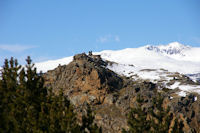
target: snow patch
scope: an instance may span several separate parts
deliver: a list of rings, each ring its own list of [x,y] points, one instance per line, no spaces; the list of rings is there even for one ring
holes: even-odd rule
[[[189,85],[183,85],[179,83],[181,82],[176,82],[172,85],[167,87],[171,89],[176,89],[177,88],[181,90],[181,92],[177,93],[181,96],[186,95],[186,92],[190,93],[191,92],[195,92],[200,94],[200,85],[191,85],[187,84]]]
[[[180,83],[179,82],[175,82],[173,85],[169,86],[170,89],[174,89],[178,88]]]
[[[186,97],[186,93],[187,92],[181,91],[177,93],[179,96]]]
[[[195,95],[194,100],[195,101],[197,101],[197,97]]]

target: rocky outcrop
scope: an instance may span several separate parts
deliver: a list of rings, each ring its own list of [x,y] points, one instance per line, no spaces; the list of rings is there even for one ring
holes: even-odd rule
[[[180,115],[180,114],[184,116],[187,124],[191,127],[194,128],[189,130],[191,132],[195,132],[195,131],[199,133],[200,131],[200,96],[198,94],[192,93],[184,97],[180,97],[172,99],[170,103],[170,106],[173,112]]]
[[[89,103],[98,104],[96,103],[101,103],[105,100],[105,95],[115,91],[121,89],[123,85],[122,78],[118,75],[112,71],[106,68],[107,63],[103,61],[100,57],[101,56],[87,56],[87,55],[83,53],[84,54],[79,54],[74,56],[74,60],[69,64],[64,66],[58,66],[55,70],[49,71],[44,75],[45,79],[45,85],[49,87],[52,87],[54,92],[58,93],[60,89],[63,89],[64,93],[69,96],[73,104],[81,104],[86,101]]]
[[[148,110],[152,105],[152,98],[156,96],[159,91],[164,98],[165,98],[163,106],[169,106],[171,109],[171,111],[184,121],[185,132],[200,132],[200,97],[196,94],[192,94],[185,97],[176,96],[174,90],[163,89],[156,84],[150,82],[140,81],[134,81],[130,78],[121,76],[106,68],[107,62],[102,60],[99,55],[92,55],[92,53],[89,55],[83,54],[74,55],[74,60],[67,65],[59,66],[55,69],[48,72],[44,74],[45,86],[53,88],[53,92],[58,93],[61,89],[67,97],[68,97],[78,113],[79,114],[83,113],[86,106],[88,103],[90,105],[95,113],[95,121],[98,125],[102,127],[103,132],[108,133],[114,133],[121,132],[121,128],[128,129],[127,122],[127,114],[131,108],[137,106],[136,97],[139,95],[143,97],[144,101],[142,106]]]

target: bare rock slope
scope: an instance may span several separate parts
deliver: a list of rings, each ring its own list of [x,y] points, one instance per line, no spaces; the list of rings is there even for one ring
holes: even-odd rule
[[[191,94],[185,97],[181,97],[176,94],[176,90],[164,89],[160,89],[160,85],[149,82],[138,80],[134,80],[129,77],[124,77],[117,74],[107,68],[106,67],[109,62],[102,60],[100,56],[96,55],[89,55],[83,54],[75,55],[73,61],[67,65],[59,66],[53,70],[49,71],[44,74],[45,82],[45,86],[53,88],[53,92],[57,93],[61,90],[63,90],[65,95],[69,98],[71,102],[74,106],[77,112],[82,113],[88,103],[92,108],[95,113],[95,121],[98,125],[102,127],[104,133],[112,133],[121,132],[121,128],[127,129],[127,119],[126,115],[130,110],[131,107],[135,107],[137,103],[136,98],[138,94],[143,96],[144,100],[143,107],[147,108],[151,108],[152,104],[152,99],[159,91],[165,99],[163,105],[169,106],[173,113],[183,119],[184,123],[184,128],[185,132],[200,132],[200,96],[197,94]]]

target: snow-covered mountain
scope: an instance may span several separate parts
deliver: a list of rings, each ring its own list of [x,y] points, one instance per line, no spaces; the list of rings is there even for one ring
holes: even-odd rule
[[[115,62],[119,64],[131,64],[137,67],[140,67],[144,69],[160,69],[162,68],[172,72],[177,72],[185,74],[193,74],[200,73],[200,47],[194,47],[186,46],[177,42],[174,42],[167,45],[160,45],[156,46],[148,45],[143,47],[135,48],[128,48],[121,50],[105,50],[100,52],[96,52],[93,54],[100,54],[103,59]],[[56,60],[50,60],[45,62],[37,63],[36,64],[37,68],[42,71],[45,72],[48,70],[54,69],[56,67],[60,64],[61,65],[68,64],[73,59],[72,56]]]
[[[148,45],[145,47],[149,50],[153,50],[153,51],[167,55],[179,55],[184,56],[184,52],[187,50],[191,49],[191,47],[187,45],[187,46],[184,45],[177,42],[172,42],[174,43],[171,43],[167,45],[162,45],[156,46]]]
[[[192,47],[181,44],[177,42],[174,42],[167,45],[160,45],[156,46],[148,45],[142,47],[136,48],[128,48],[120,50],[106,50],[99,52],[94,52],[93,54],[101,55],[102,59],[107,61],[114,62],[106,67],[112,70],[121,75],[123,75],[137,79],[149,80],[153,82],[162,82],[162,84],[169,88],[174,89],[178,87],[181,90],[179,95],[185,96],[187,92],[196,92],[200,93],[200,85],[188,85],[180,82],[176,82],[170,85],[169,82],[176,78],[183,78],[187,79],[187,77],[183,77],[183,75],[186,75],[196,82],[199,82],[200,78],[200,47]],[[56,60],[52,60],[35,64],[39,72],[40,71],[47,72],[45,71],[51,70],[55,68],[60,64],[61,65],[67,64],[73,60],[73,56]]]

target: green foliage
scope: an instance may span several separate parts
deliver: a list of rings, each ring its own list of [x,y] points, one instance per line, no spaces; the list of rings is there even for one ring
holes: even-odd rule
[[[82,116],[82,126],[81,127],[82,131],[84,131],[86,133],[86,131],[89,131],[91,133],[101,133],[102,132],[101,128],[100,128],[95,124],[94,124],[93,120],[94,122],[94,115],[91,113],[93,113],[90,107],[88,105],[87,110],[87,115]]]
[[[143,101],[142,97],[139,95],[137,98],[138,107],[134,108],[133,107],[128,115],[128,120],[129,130],[127,131],[124,130],[121,132],[126,133],[139,133],[137,132],[148,133],[150,132],[155,133],[168,133],[169,131],[172,133],[182,133],[183,131],[183,125],[182,121],[178,121],[172,113],[170,112],[169,108],[165,109],[163,107],[163,98],[159,93],[157,96],[153,98],[153,103],[152,107],[146,110],[142,107]],[[171,124],[173,120],[175,124],[171,125]]]
[[[41,75],[37,73],[36,69],[32,63],[32,62],[29,56],[27,59],[27,64],[25,68],[23,68],[19,65],[17,61],[11,58],[9,62],[6,58],[2,71],[1,69],[0,86],[0,132],[7,133],[60,133],[81,132],[85,132],[85,129],[87,129],[92,133],[98,133],[99,128],[92,122],[94,118],[89,109],[88,116],[84,116],[84,122],[88,123],[82,126],[77,124],[76,115],[74,112],[73,107],[70,103],[68,99],[64,95],[62,89],[59,95],[55,95],[52,91],[44,87],[44,81]]]
[[[129,117],[128,121],[129,129],[128,133],[141,133],[139,132],[147,133],[150,129],[150,121],[147,120],[147,114],[144,110],[144,108],[142,108],[142,104],[143,100],[140,96],[138,98],[137,96],[138,107],[136,108],[132,108],[128,115],[128,119]],[[123,128],[123,133],[127,133],[126,132]]]
[[[168,133],[169,128],[170,130],[170,125],[173,118],[173,114],[171,113],[170,112],[169,108],[165,109],[162,107],[163,101],[163,97],[162,99],[161,95],[157,95],[159,96],[153,98],[153,107],[151,109],[151,115],[153,116],[152,125],[152,126],[154,130],[154,132],[163,133]]]
[[[172,131],[174,132],[172,133],[184,133],[183,130],[184,125],[182,121],[178,122],[178,120],[176,118],[175,121]]]
[[[17,60],[14,60],[12,57],[9,62],[6,58],[3,68],[2,72],[1,70],[0,90],[0,126],[0,130],[3,131],[5,131],[4,130],[9,132],[13,130],[18,130],[15,128],[19,128],[14,126],[17,121],[11,116],[13,116],[15,112],[14,111],[16,100],[17,94],[16,92],[18,84],[17,80],[18,74],[18,72],[21,67],[20,65],[19,67]]]

